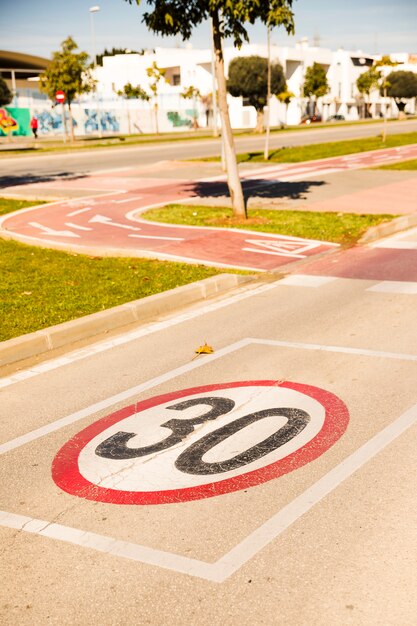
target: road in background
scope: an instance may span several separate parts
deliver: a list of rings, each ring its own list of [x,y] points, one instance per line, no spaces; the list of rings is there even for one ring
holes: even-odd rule
[[[66,153],[58,152],[47,155],[8,157],[1,158],[0,163],[1,172],[0,181],[0,188],[13,184],[20,184],[40,179],[46,176],[85,174],[107,169],[120,168],[152,164],[162,160],[190,159],[199,157],[218,156],[221,151],[221,143],[219,139],[179,141],[167,143],[150,144],[141,146],[103,149],[95,149]],[[270,142],[271,149],[287,146],[297,146],[375,136],[382,132],[383,122],[374,124],[362,124],[346,126],[331,126],[306,130],[288,131],[271,135]],[[263,150],[265,140],[263,136],[235,137],[237,152]],[[417,131],[417,120],[406,121],[390,122],[387,127],[388,134]]]

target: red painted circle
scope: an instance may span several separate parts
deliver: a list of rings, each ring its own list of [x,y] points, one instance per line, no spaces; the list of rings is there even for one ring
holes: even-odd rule
[[[90,500],[119,504],[163,504],[195,500],[219,495],[243,489],[263,483],[299,468],[319,457],[335,443],[345,432],[349,419],[349,414],[346,406],[338,397],[327,391],[313,386],[290,382],[279,383],[268,381],[246,381],[196,387],[154,397],[124,408],[101,419],[84,429],[65,444],[56,455],[52,465],[52,477],[56,484],[65,492]],[[78,463],[79,455],[87,444],[98,435],[121,420],[150,408],[187,396],[224,389],[249,386],[270,386],[291,389],[317,400],[325,410],[324,422],[320,431],[304,445],[284,458],[263,467],[226,479],[197,486],[152,492],[124,491],[101,487],[89,481],[80,474]]]
[[[64,92],[62,90],[58,90],[55,95],[56,101],[59,102],[64,102],[66,98],[66,96]]]

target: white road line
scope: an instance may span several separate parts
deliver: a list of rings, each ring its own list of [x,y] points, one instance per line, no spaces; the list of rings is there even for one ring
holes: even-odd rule
[[[304,287],[320,287],[323,285],[339,280],[338,278],[326,276],[319,276],[299,274],[295,274],[283,278],[280,282],[281,285],[295,286]]]
[[[281,257],[285,257],[298,258],[302,259],[305,258],[305,255],[296,254],[294,253],[284,252],[280,252],[269,250],[264,249],[264,250],[246,247],[241,249],[243,250],[242,251],[252,252],[262,254],[273,255]]]
[[[362,446],[338,465],[331,470],[303,493],[297,497],[220,559],[216,564],[218,576],[218,582],[223,582],[239,569],[285,530],[358,470],[393,441],[417,422],[417,404],[416,404]]]
[[[414,227],[398,233],[397,233],[379,241],[370,244],[370,247],[377,248],[400,249],[417,249],[417,228]],[[407,241],[400,241],[408,238],[409,237],[413,237],[416,239],[414,241],[411,239]]]
[[[0,389],[25,380],[46,372],[51,371],[72,363],[106,351],[114,347],[119,346],[160,331],[220,309],[248,298],[276,288],[277,282],[254,288],[242,287],[241,291],[218,301],[209,303],[194,310],[188,311],[161,321],[148,324],[137,329],[117,336],[112,339],[96,343],[83,349],[70,352],[64,356],[49,360],[30,368],[0,379]]]
[[[87,212],[91,210],[91,207],[85,207],[87,208],[82,208],[67,214],[67,217],[70,217],[75,216],[82,213]],[[70,205],[70,203],[67,204]]]
[[[65,226],[79,230],[86,231],[92,231],[93,229],[91,228],[75,224],[71,222],[67,222],[66,221]]]
[[[109,407],[130,397],[190,371],[194,370],[203,365],[218,359],[251,343],[252,340],[241,340],[216,352],[203,360],[190,362],[171,371],[128,389],[78,411],[74,413],[7,442],[0,446],[0,455],[45,436],[77,421]]]
[[[417,242],[409,241],[388,240],[386,241],[382,241],[375,244],[372,247],[376,248],[393,249],[412,250],[417,249]]]
[[[360,348],[315,344],[311,344],[299,342],[289,342],[276,340],[258,339],[247,339],[252,342],[261,345],[267,345],[288,348],[314,350],[329,352],[341,353],[364,356],[384,358],[417,362],[417,355],[402,353],[398,353],[378,351]]]
[[[155,566],[219,583],[216,564],[212,564],[175,554],[170,553],[106,536],[38,519],[6,512],[0,510],[0,525],[9,528],[55,539],[108,554]]]
[[[129,234],[128,237],[144,239],[168,240],[184,241],[184,238],[177,237],[161,236],[150,236],[133,234]]]
[[[137,196],[129,198],[122,200],[115,200],[114,203],[119,204],[126,203],[142,199],[144,197],[142,196]]]
[[[302,350],[313,350],[392,359],[417,362],[417,355],[399,353],[383,352],[365,349],[336,346],[332,346],[252,338],[245,338],[222,349],[211,355],[207,355],[204,360],[190,362],[167,373],[135,386],[65,417],[55,421],[0,445],[0,455],[45,436],[75,422],[116,404],[131,397],[199,367],[249,345],[263,345],[277,347],[292,348]]]
[[[366,291],[375,292],[385,293],[406,294],[417,294],[417,282],[386,281],[382,281],[366,289]]]
[[[380,452],[417,422],[417,404],[416,404],[345,459],[249,535],[216,562],[210,563],[128,542],[86,531],[26,516],[0,511],[0,526],[43,536],[124,558],[219,583],[224,582],[289,527]]]

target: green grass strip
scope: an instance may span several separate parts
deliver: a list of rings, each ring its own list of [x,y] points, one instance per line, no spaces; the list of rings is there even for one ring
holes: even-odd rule
[[[401,170],[408,171],[417,170],[417,159],[411,159],[411,160],[379,166],[378,168],[374,168],[372,169],[393,170]]]
[[[159,208],[151,209],[141,214],[141,218],[156,222],[198,226],[239,228],[253,231],[301,237],[332,242],[348,246],[353,244],[372,226],[392,220],[396,216],[387,214],[367,215],[348,213],[337,213],[281,210],[249,209],[247,220],[240,220],[233,217],[232,210],[226,207],[214,207],[181,205],[172,204]]]
[[[42,201],[30,201],[13,199],[5,198],[0,198],[0,215],[2,215],[15,211],[29,207],[39,205],[45,203]]]
[[[400,146],[417,143],[417,132],[391,135],[387,135],[385,143],[380,136],[352,140],[321,143],[296,147],[285,147],[270,151],[269,162],[282,163],[293,163],[340,156],[357,153]],[[256,151],[246,153],[238,154],[237,158],[239,163],[252,162],[265,162],[264,159],[263,151]],[[210,157],[198,160],[204,161],[219,161],[220,157]]]
[[[134,258],[91,258],[86,256],[68,254],[60,251],[43,249],[0,239],[0,317],[2,321],[0,327],[0,341],[5,340],[141,298],[209,277],[226,271],[208,267]]]

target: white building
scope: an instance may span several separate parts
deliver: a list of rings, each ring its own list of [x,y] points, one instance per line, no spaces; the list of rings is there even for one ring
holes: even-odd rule
[[[104,57],[102,67],[97,68],[98,89],[103,106],[128,107],[133,129],[148,132],[154,130],[152,103],[133,101],[122,103],[115,93],[127,83],[139,85],[149,93],[149,80],[146,70],[154,63],[165,71],[165,80],[160,83],[158,94],[158,116],[160,130],[184,129],[192,123],[194,106],[198,108],[198,123],[203,127],[208,124],[209,116],[203,103],[183,99],[180,94],[189,86],[197,87],[202,95],[213,93],[212,57],[210,49],[196,49],[188,46],[183,48],[158,48],[143,55],[129,54]],[[286,77],[288,90],[295,95],[286,112],[286,107],[273,98],[271,104],[271,123],[274,127],[284,123],[291,125],[299,123],[308,110],[308,103],[301,93],[306,69],[315,62],[321,64],[326,71],[330,89],[328,94],[317,102],[318,108],[324,120],[333,115],[342,115],[345,119],[354,120],[363,115],[364,101],[356,86],[357,77],[372,65],[376,57],[359,51],[333,50],[309,45],[308,40],[303,39],[293,47],[271,46],[271,58],[282,65]],[[253,107],[245,105],[244,99],[228,96],[231,121],[234,128],[254,128],[256,121],[256,113]],[[257,55],[267,57],[267,45],[245,45],[239,50],[233,47],[226,47],[224,51],[226,75],[231,60],[237,56]],[[376,90],[371,96],[371,114],[376,117],[384,110],[385,103]],[[402,65],[397,69],[408,69],[409,55],[397,55]],[[395,117],[397,112],[394,106],[391,113]],[[410,102],[409,108],[414,111],[414,103]],[[417,65],[413,64],[412,69],[417,72]]]
[[[103,57],[103,66],[96,67],[97,94],[84,96],[72,105],[77,134],[95,133],[98,128],[98,118],[103,132],[121,133],[140,132],[147,133],[156,131],[156,113],[159,132],[180,131],[191,127],[196,118],[199,126],[203,128],[212,124],[210,96],[213,92],[213,73],[212,54],[210,49],[195,49],[188,45],[181,48],[160,48],[140,54],[134,53]],[[379,58],[359,51],[333,50],[309,45],[308,39],[303,39],[292,47],[271,46],[271,59],[282,64],[289,91],[295,94],[288,107],[272,97],[270,117],[272,126],[299,124],[303,116],[311,112],[308,100],[301,95],[306,69],[316,62],[325,69],[330,91],[316,103],[324,121],[334,115],[340,115],[349,120],[355,120],[363,116],[365,108],[364,99],[359,93],[356,84],[357,78]],[[60,106],[53,110],[49,101],[36,99],[29,102],[28,98],[17,106],[28,106],[32,113],[39,117],[41,134],[62,132]],[[256,110],[242,99],[228,96],[231,123],[234,128],[250,129],[256,126]],[[226,47],[224,51],[226,75],[231,60],[238,56],[258,55],[267,58],[267,45],[245,45],[239,50],[233,47]],[[398,110],[388,97],[385,101],[375,89],[369,97],[370,111],[373,117],[378,117],[387,110],[389,116],[398,117]],[[400,65],[381,69],[386,74],[393,70],[409,70],[417,72],[417,57],[402,52],[390,56]],[[128,83],[141,86],[151,97],[150,102],[124,99],[116,94]],[[153,97],[150,88],[150,80],[146,70],[154,64],[165,71],[164,79],[159,83],[157,99]],[[196,87],[202,96],[209,96],[204,100],[186,100],[180,96],[190,86]],[[415,113],[415,100],[409,100],[406,111]]]

